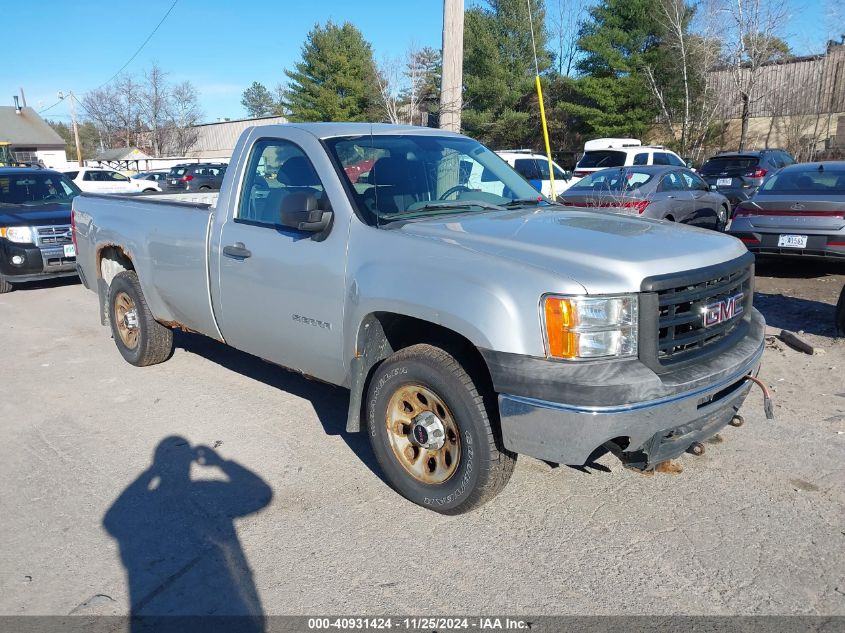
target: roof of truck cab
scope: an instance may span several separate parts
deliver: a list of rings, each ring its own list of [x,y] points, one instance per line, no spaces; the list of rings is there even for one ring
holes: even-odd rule
[[[258,126],[260,130],[265,128],[269,130],[276,127],[292,127],[304,130],[321,139],[350,136],[384,135],[407,134],[415,135],[454,136],[462,136],[456,133],[436,128],[430,128],[418,126],[377,123],[331,122],[319,122],[317,123],[293,123],[265,126]]]

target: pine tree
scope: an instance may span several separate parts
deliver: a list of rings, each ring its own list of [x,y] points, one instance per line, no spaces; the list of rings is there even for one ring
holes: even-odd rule
[[[276,105],[270,92],[264,85],[255,81],[242,94],[241,102],[250,117],[257,117],[268,116],[274,113]]]
[[[329,20],[324,27],[318,24],[310,31],[302,48],[302,60],[296,64],[294,69],[284,71],[290,81],[285,92],[284,105],[292,121],[370,121],[376,114],[378,103],[378,91],[375,65],[371,46],[356,27],[347,21],[340,27]]]
[[[525,0],[490,0],[487,7],[475,6],[466,11],[464,42],[464,104],[463,123],[467,133],[488,143],[500,146],[540,145],[541,134],[537,110],[527,110],[534,90],[535,63],[532,45],[531,26],[533,22],[539,69],[542,74],[551,66],[551,57],[546,47],[545,4],[542,0],[532,0],[532,22],[528,16],[528,8]]]

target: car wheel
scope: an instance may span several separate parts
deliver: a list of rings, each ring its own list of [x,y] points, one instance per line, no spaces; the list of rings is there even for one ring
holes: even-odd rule
[[[109,312],[111,329],[117,348],[127,362],[139,367],[161,363],[170,358],[173,350],[173,333],[171,329],[160,324],[155,320],[146,303],[136,273],[132,271],[124,271],[115,276],[110,285],[109,298]]]
[[[726,206],[722,205],[719,210],[718,214],[717,231],[724,231],[727,225],[728,217],[729,212]]]
[[[143,193],[154,193],[158,190],[152,188],[148,188],[143,190]]]
[[[840,336],[845,336],[845,286],[843,286],[838,302],[835,314],[835,326],[837,330],[837,334]]]
[[[456,358],[441,348],[426,344],[417,344],[399,351],[380,364],[370,381],[367,397],[367,427],[372,449],[389,483],[401,494],[412,502],[444,514],[461,514],[481,505],[493,497],[505,486],[514,468],[516,456],[498,447],[491,420],[477,385]]]
[[[8,293],[14,290],[13,285],[4,279],[0,278],[0,294]]]
[[[212,189],[208,186],[202,186],[198,189],[201,191],[209,191]]]

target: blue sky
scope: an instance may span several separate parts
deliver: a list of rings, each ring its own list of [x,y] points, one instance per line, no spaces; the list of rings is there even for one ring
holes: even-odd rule
[[[284,79],[283,70],[297,62],[303,38],[316,22],[349,20],[357,26],[374,47],[376,58],[400,55],[411,44],[440,48],[443,4],[438,0],[279,0],[268,2],[247,2],[223,0],[178,0],[173,11],[125,71],[138,73],[156,60],[173,81],[191,80],[199,90],[204,119],[212,121],[220,117],[244,117],[239,95],[254,79],[271,88]],[[57,90],[72,90],[81,95],[108,80],[134,53],[169,8],[173,0],[148,0],[125,3],[101,0],[3,1],[4,40],[8,51],[0,75],[0,104],[12,105],[11,97],[23,86],[28,104],[38,110],[55,103]],[[790,0],[789,38],[796,53],[822,51],[826,37],[825,5],[843,0]],[[46,118],[68,119],[67,105],[63,102],[43,114]]]

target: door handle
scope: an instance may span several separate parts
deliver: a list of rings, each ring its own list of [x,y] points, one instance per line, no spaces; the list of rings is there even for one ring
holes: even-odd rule
[[[251,251],[248,250],[242,242],[237,242],[233,245],[228,245],[223,248],[223,254],[228,257],[241,260],[251,257]]]

